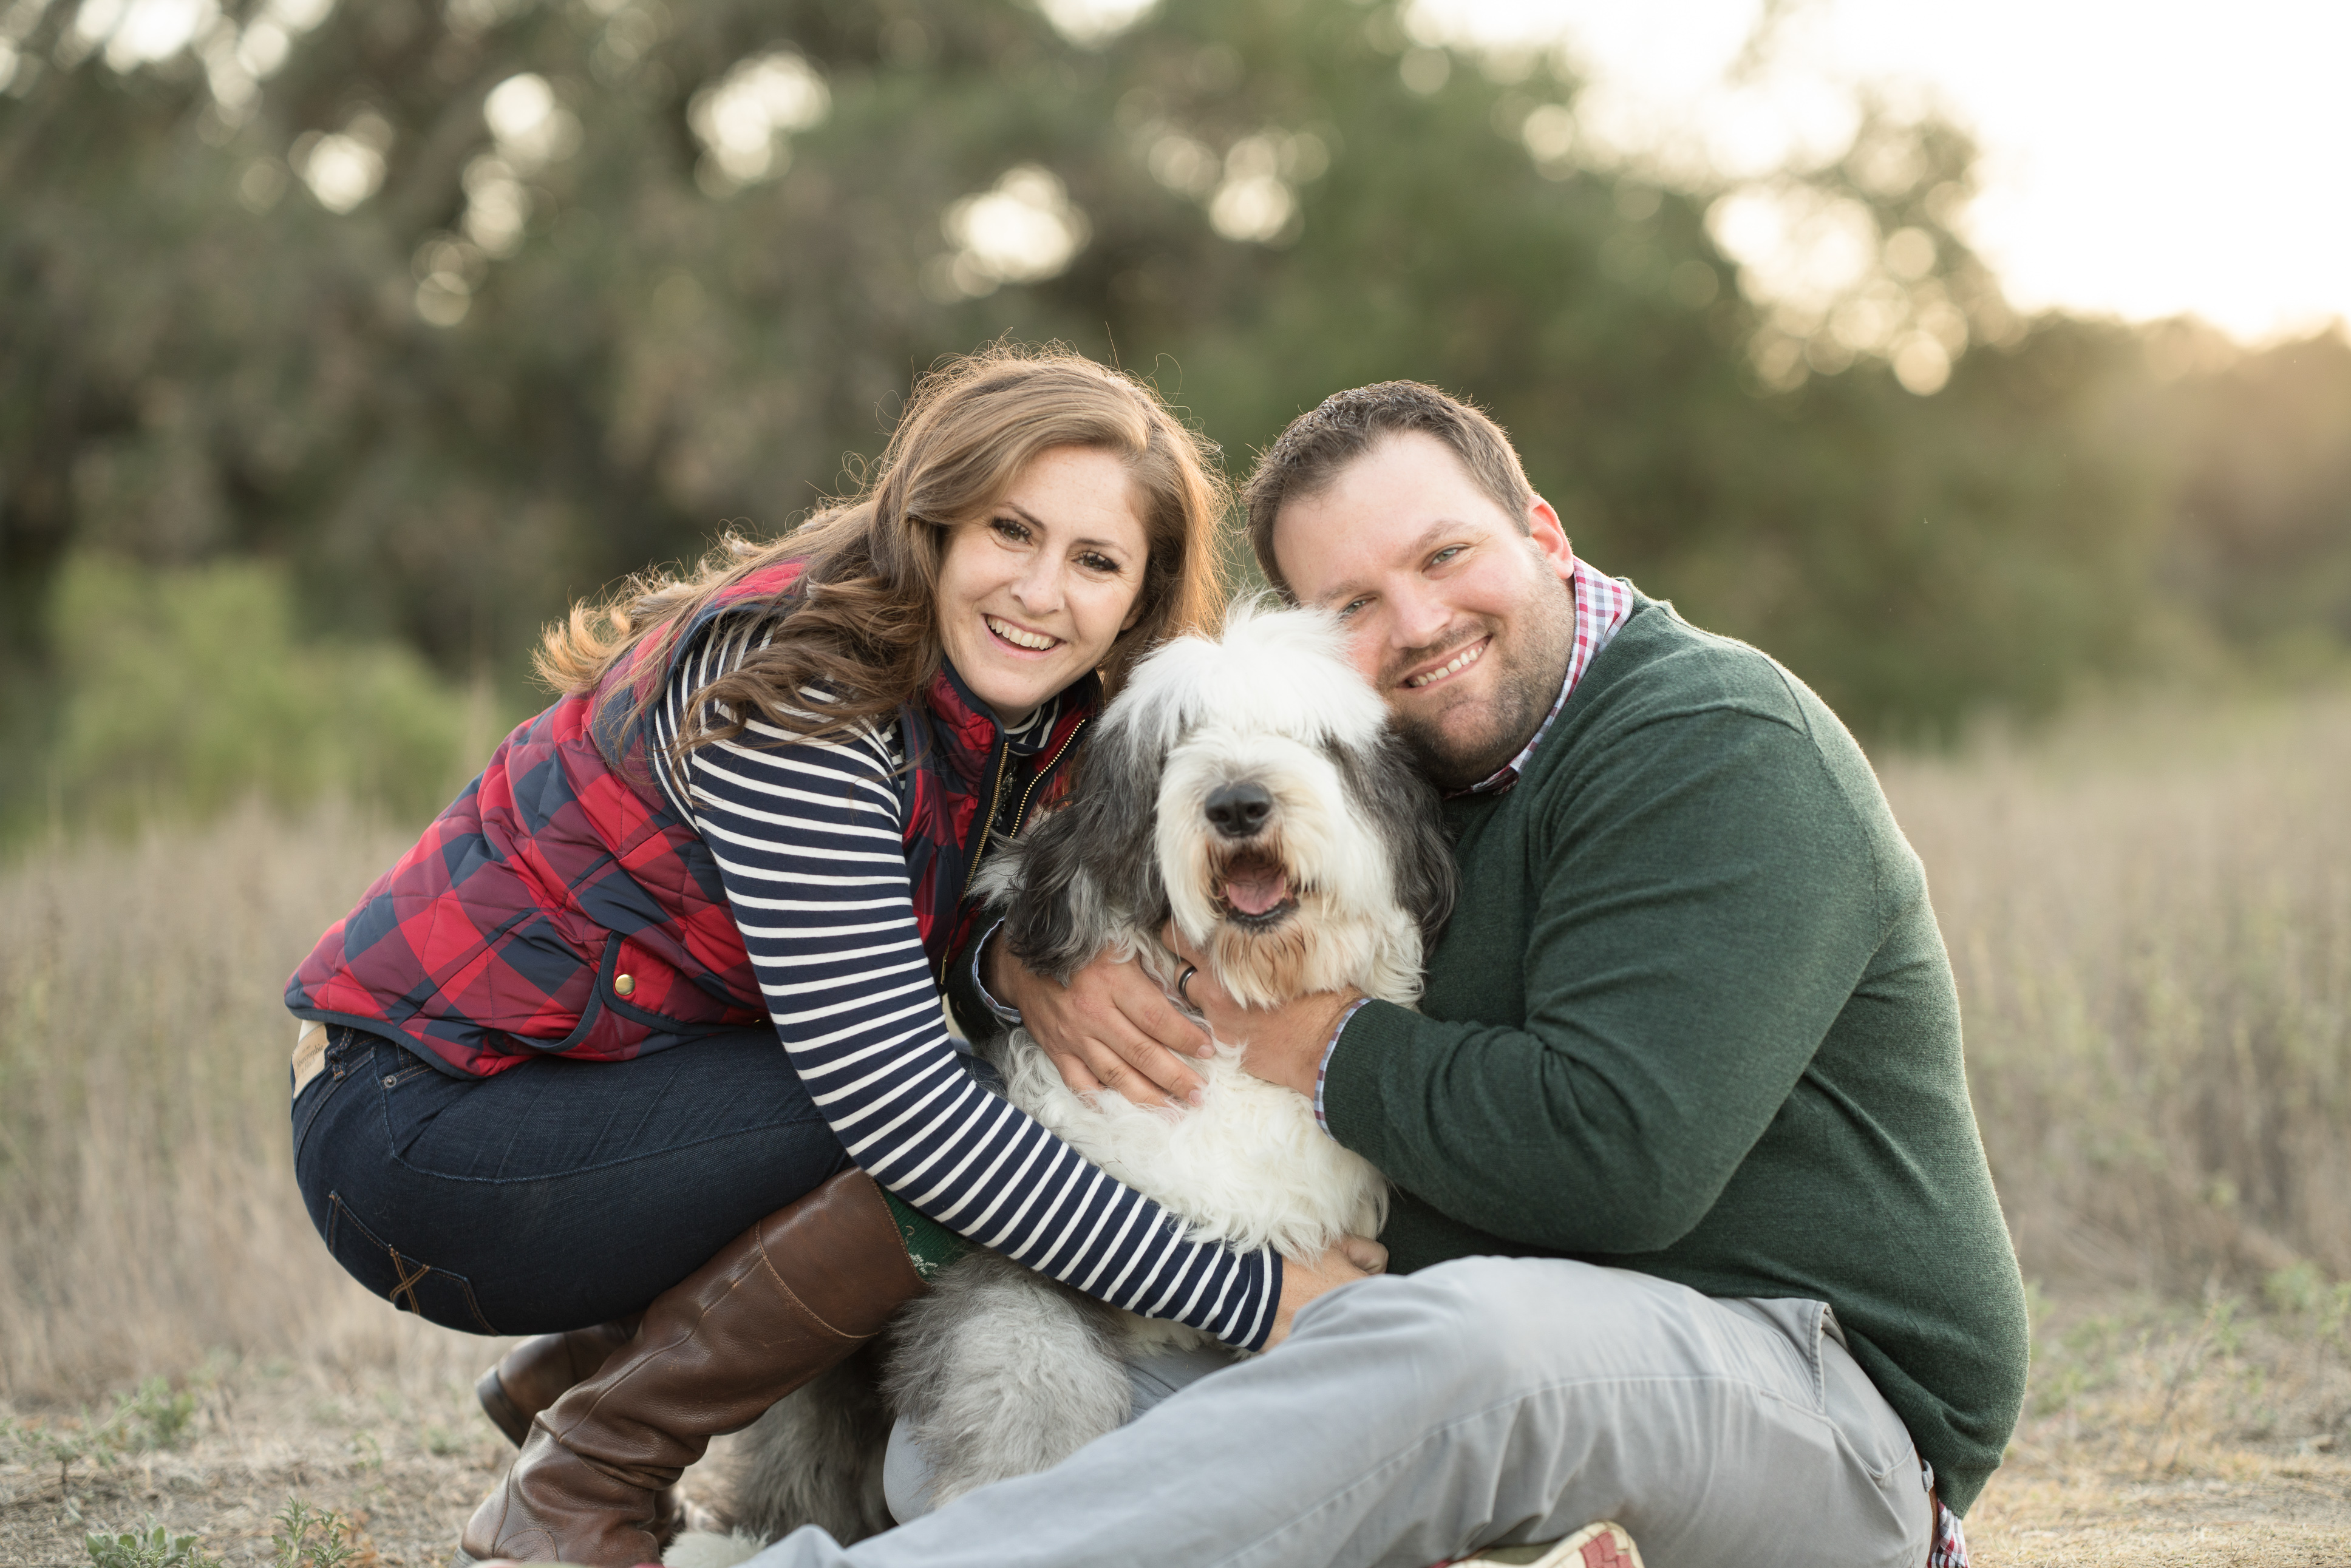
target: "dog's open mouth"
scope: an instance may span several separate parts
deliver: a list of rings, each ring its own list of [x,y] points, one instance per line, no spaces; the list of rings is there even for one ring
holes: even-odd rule
[[[1230,919],[1248,927],[1276,924],[1297,907],[1297,901],[1285,868],[1278,857],[1259,849],[1242,851],[1227,859],[1218,869],[1220,897]]]

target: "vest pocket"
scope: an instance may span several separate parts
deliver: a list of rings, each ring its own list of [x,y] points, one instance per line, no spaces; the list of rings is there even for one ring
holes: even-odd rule
[[[383,1240],[357,1217],[338,1192],[330,1192],[326,1242],[332,1256],[359,1282],[393,1305],[444,1327],[488,1335],[498,1333],[482,1313],[467,1277],[429,1265]]]

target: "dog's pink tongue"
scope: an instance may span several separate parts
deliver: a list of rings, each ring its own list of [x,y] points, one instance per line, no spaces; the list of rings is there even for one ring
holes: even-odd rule
[[[1238,912],[1251,915],[1264,915],[1280,905],[1289,895],[1286,875],[1279,867],[1251,868],[1241,870],[1226,883],[1227,902]]]

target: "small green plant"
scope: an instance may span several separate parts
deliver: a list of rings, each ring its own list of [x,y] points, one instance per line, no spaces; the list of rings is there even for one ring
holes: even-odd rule
[[[343,1568],[355,1553],[355,1548],[347,1541],[347,1523],[333,1511],[315,1511],[301,1499],[289,1497],[275,1521],[273,1568]]]
[[[36,1461],[57,1466],[59,1491],[70,1500],[69,1480],[73,1466],[85,1463],[91,1469],[110,1469],[124,1451],[176,1448],[186,1437],[198,1401],[190,1391],[172,1392],[167,1379],[157,1375],[143,1382],[132,1393],[116,1396],[112,1410],[97,1418],[85,1407],[73,1429],[51,1428],[35,1421],[19,1427],[10,1423],[3,1433],[12,1448],[29,1451]]]
[[[116,1409],[109,1419],[109,1426],[120,1427],[135,1434],[133,1446],[143,1448],[173,1448],[185,1438],[198,1402],[195,1394],[185,1389],[174,1393],[166,1378],[158,1375],[146,1380],[131,1395],[118,1396]]]
[[[219,1388],[225,1380],[239,1364],[240,1358],[235,1352],[225,1347],[216,1346],[208,1351],[195,1370],[186,1377],[187,1386],[193,1390],[210,1392]]]
[[[85,1536],[85,1546],[94,1568],[222,1568],[222,1559],[203,1552],[194,1534],[172,1536],[158,1522],[144,1533],[131,1531],[112,1535],[91,1533]]]
[[[2206,1320],[2217,1349],[2223,1357],[2234,1358],[2241,1349],[2245,1327],[2240,1317],[2244,1302],[2238,1297],[2214,1295],[2209,1299]]]
[[[2264,1281],[2264,1294],[2273,1311],[2297,1316],[2317,1312],[2325,1306],[2329,1291],[2324,1273],[2313,1263],[2305,1259],[2270,1273]]]
[[[2331,1340],[2346,1334],[2346,1328],[2351,1328],[2351,1281],[2344,1281],[2335,1285],[2325,1302],[2319,1331],[2323,1340]],[[2351,1349],[2351,1338],[2346,1338],[2346,1349]]]
[[[35,1425],[26,1430],[41,1461],[57,1466],[59,1493],[70,1504],[69,1476],[74,1464],[86,1462],[91,1469],[110,1469],[119,1457],[112,1417],[93,1422],[85,1409],[80,1424],[74,1430],[53,1430]]]
[[[448,1428],[437,1424],[427,1424],[423,1430],[422,1440],[426,1452],[436,1458],[448,1457],[462,1452],[465,1447],[464,1442]]]

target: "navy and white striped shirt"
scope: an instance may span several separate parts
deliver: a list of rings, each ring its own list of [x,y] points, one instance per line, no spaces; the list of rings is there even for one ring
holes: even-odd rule
[[[983,1088],[960,1066],[919,933],[906,864],[903,741],[897,724],[865,724],[852,737],[811,742],[755,719],[737,737],[698,747],[680,762],[669,753],[692,695],[742,659],[758,628],[756,616],[719,618],[684,652],[651,718],[656,776],[673,809],[695,826],[711,849],[772,1019],[795,1069],[849,1155],[879,1184],[946,1228],[1099,1299],[1147,1316],[1178,1321],[1240,1348],[1259,1348],[1270,1331],[1280,1277],[1277,1256],[1182,1239],[1180,1220],[1113,1178],[1012,1104]],[[1050,706],[1012,737],[1033,747],[1050,728]]]

